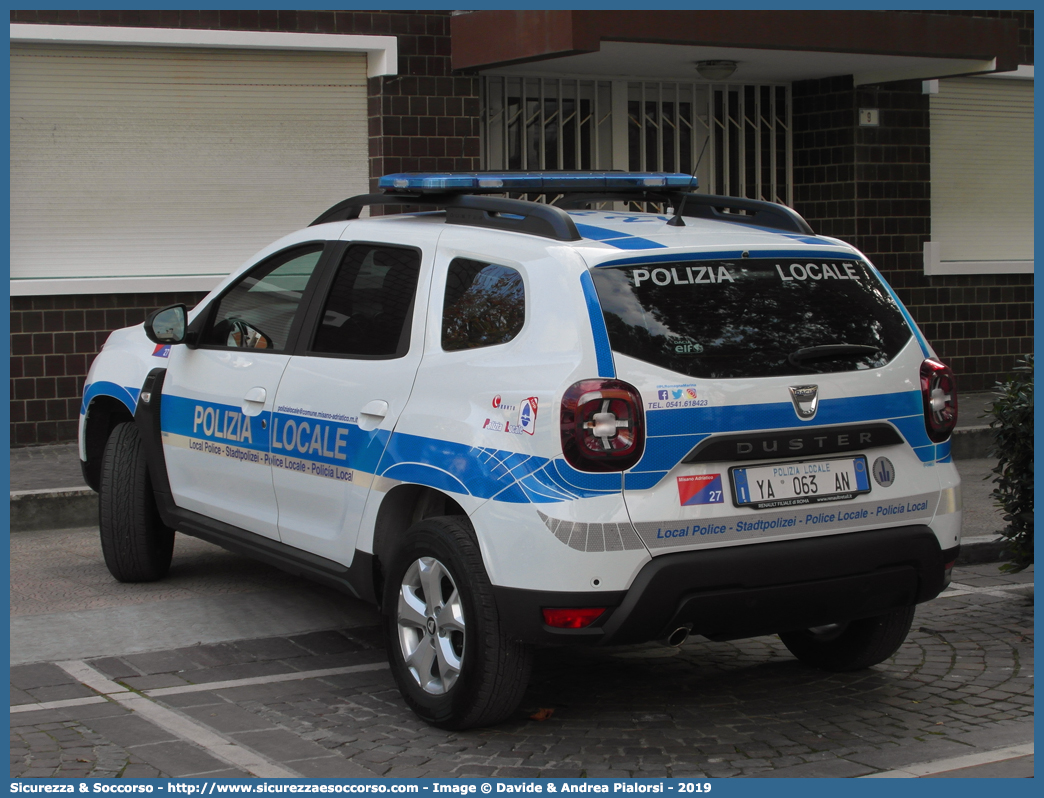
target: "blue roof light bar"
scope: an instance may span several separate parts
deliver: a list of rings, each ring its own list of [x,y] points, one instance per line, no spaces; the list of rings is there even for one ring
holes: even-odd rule
[[[634,192],[694,190],[698,187],[697,179],[689,174],[652,172],[576,171],[538,172],[506,172],[450,172],[390,174],[380,178],[378,185],[383,192],[409,194],[445,193],[553,193],[585,191]]]

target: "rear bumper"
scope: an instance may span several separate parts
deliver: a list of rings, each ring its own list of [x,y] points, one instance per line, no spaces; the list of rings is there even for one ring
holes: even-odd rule
[[[656,556],[640,571],[628,591],[567,593],[494,587],[502,622],[510,633],[527,642],[547,644],[624,644],[659,639],[681,626],[688,626],[692,633],[715,639],[750,637],[876,615],[898,607],[924,602],[937,596],[946,585],[945,565],[956,559],[960,547],[941,550],[935,535],[928,526],[909,526],[805,539],[734,546]],[[593,626],[583,629],[554,629],[542,623],[543,608],[605,606],[610,608]]]

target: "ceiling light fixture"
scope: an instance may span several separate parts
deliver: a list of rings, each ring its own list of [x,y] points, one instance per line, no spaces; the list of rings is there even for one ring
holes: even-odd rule
[[[705,79],[715,81],[725,80],[733,75],[737,68],[737,62],[729,60],[707,60],[695,62],[696,69],[699,75]]]

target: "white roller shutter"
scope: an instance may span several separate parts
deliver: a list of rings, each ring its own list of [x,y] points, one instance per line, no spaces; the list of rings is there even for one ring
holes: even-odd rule
[[[305,226],[330,205],[368,189],[366,54],[298,51],[76,46],[11,43],[11,272],[13,292],[22,280],[56,279],[82,287],[93,279],[118,277],[141,290],[139,276],[168,278],[155,286],[188,287],[194,274],[201,286],[213,283],[277,237]]]
[[[931,247],[935,263],[980,263],[986,272],[995,263],[1000,271],[1019,262],[1027,262],[1032,270],[1033,250],[1033,81],[967,78],[939,80],[939,92],[930,98],[932,213]],[[961,269],[952,267],[948,273],[959,273]]]

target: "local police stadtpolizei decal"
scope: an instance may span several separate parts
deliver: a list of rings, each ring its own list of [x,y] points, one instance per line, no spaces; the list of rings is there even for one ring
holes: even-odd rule
[[[168,358],[170,353],[171,345],[157,344],[154,349],[152,356],[155,357]]]
[[[893,465],[889,459],[885,457],[878,457],[874,462],[872,469],[872,473],[876,482],[883,487],[890,487],[893,483],[895,479],[895,470]]]

